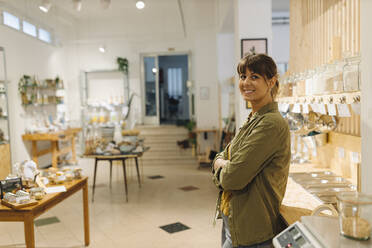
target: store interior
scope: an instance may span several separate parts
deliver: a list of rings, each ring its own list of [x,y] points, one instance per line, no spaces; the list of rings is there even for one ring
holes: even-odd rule
[[[343,216],[341,193],[368,194],[355,204],[369,214],[361,217],[372,223],[372,195],[371,168],[372,100],[370,96],[372,75],[372,35],[368,28],[372,19],[368,11],[372,8],[372,1],[365,0],[142,0],[0,0],[0,186],[2,198],[0,208],[0,247],[220,247],[222,221],[213,221],[218,190],[213,183],[211,169],[214,156],[228,144],[245,121],[253,108],[240,97],[236,67],[241,57],[249,53],[266,53],[274,59],[278,68],[280,90],[277,99],[279,110],[288,123],[291,135],[291,160],[287,188],[280,211],[284,229],[298,222],[305,223],[312,236],[325,247],[342,247],[329,245],[332,239],[311,231],[316,215]],[[371,247],[370,231],[361,238],[351,234],[357,241],[342,237],[340,242],[348,247]],[[342,221],[328,225],[343,229]],[[11,193],[21,184],[17,194]],[[315,217],[303,221],[302,216]],[[319,231],[327,225],[319,225]]]

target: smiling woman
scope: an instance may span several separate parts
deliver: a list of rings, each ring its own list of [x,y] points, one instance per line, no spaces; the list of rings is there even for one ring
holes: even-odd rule
[[[290,156],[290,140],[288,124],[279,113],[277,104],[274,100],[280,84],[277,79],[277,68],[272,58],[264,54],[245,56],[238,65],[237,70],[240,78],[239,83],[239,89],[244,100],[249,101],[252,105],[252,111],[248,118],[232,141],[226,146],[225,150],[218,154],[213,162],[213,181],[220,190],[217,207],[218,215],[223,219],[222,238],[222,248],[230,248],[234,247],[245,248],[257,247],[264,248],[272,247],[271,240],[280,230],[279,207],[284,196],[288,175]]]

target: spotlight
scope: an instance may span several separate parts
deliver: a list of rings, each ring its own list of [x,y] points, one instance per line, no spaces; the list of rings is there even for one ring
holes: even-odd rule
[[[101,45],[103,46],[100,46],[98,50],[102,53],[105,53],[106,51],[106,50],[105,46]]]
[[[136,3],[136,7],[139,9],[143,9],[145,7],[145,3],[142,1],[137,1]]]
[[[39,9],[44,12],[47,13],[50,9],[52,5],[51,1],[49,0],[42,0],[41,4],[39,5]]]
[[[72,0],[73,4],[73,8],[77,11],[81,11],[82,7],[82,0]]]
[[[101,7],[104,9],[106,9],[110,6],[111,0],[100,0],[101,3]]]

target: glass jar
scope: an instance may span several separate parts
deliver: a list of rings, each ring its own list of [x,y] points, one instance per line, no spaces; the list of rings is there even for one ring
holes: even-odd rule
[[[287,88],[287,97],[292,97],[293,95],[294,78],[294,77],[295,76],[291,75],[288,77]]]
[[[306,95],[306,75],[307,73],[305,72],[303,72],[299,74],[297,78],[297,96],[302,96]]]
[[[360,240],[368,240],[371,235],[372,213],[372,195],[369,195],[357,192],[344,192],[337,194],[337,202],[339,214],[339,218],[340,234],[348,238]]]
[[[315,95],[319,95],[324,93],[325,91],[325,76],[326,66],[324,65],[321,66],[316,68],[313,78],[313,87],[312,94]]]
[[[360,89],[360,81],[361,77],[360,72],[360,64],[361,60],[359,56],[355,56],[357,57],[353,57],[345,58],[345,64],[343,68],[343,88],[344,92],[357,91],[361,90]]]
[[[313,70],[308,70],[305,75],[305,95],[308,96],[312,95],[313,93],[313,77],[315,73],[315,71]]]

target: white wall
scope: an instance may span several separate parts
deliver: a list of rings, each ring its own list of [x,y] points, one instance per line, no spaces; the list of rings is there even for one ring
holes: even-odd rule
[[[23,142],[21,137],[24,133],[25,127],[25,120],[21,117],[25,115],[25,110],[21,105],[21,99],[18,90],[18,81],[24,74],[31,75],[37,75],[39,79],[50,78],[55,78],[57,74],[63,79],[65,74],[64,69],[65,65],[64,60],[64,52],[63,48],[55,47],[28,36],[4,26],[0,24],[0,46],[4,47],[6,52],[8,80],[10,81],[8,88],[8,92],[10,124],[11,148],[13,162],[22,161],[29,158],[30,146],[29,142]],[[43,159],[40,163],[43,164]]]
[[[115,60],[118,56],[127,58],[129,61],[130,89],[142,97],[140,77],[140,53],[166,52],[170,48],[174,48],[176,52],[186,52],[191,51],[191,79],[194,83],[196,95],[196,121],[199,128],[206,128],[217,127],[218,123],[217,75],[216,32],[215,1],[211,0],[200,2],[194,0],[185,2],[183,6],[186,23],[186,38],[179,22],[167,23],[165,18],[148,16],[142,13],[140,17],[133,14],[134,21],[127,22],[120,18],[106,19],[101,23],[93,20],[82,20],[77,27],[77,39],[67,46],[69,62],[67,66],[68,76],[71,81],[70,90],[68,94],[70,104],[69,109],[72,113],[72,119],[79,119],[80,111],[72,103],[79,99],[78,91],[79,87],[79,71],[83,70],[104,69],[111,69],[117,67]],[[209,87],[209,99],[205,100],[199,99],[200,87]],[[141,102],[139,98],[135,98],[133,105],[138,116],[142,116],[141,107]],[[104,54],[98,52],[98,46],[104,43],[108,51]],[[146,23],[150,25],[146,30],[142,30]]]
[[[24,74],[37,76],[40,81],[46,78],[54,78],[58,75],[63,80],[67,89],[69,84],[65,77],[65,69],[66,61],[65,50],[61,45],[64,41],[73,37],[74,18],[65,13],[59,12],[53,10],[48,14],[41,13],[37,6],[37,1],[31,1],[21,0],[17,1],[5,0],[0,2],[0,10],[5,10],[19,17],[26,18],[26,20],[53,33],[57,34],[57,45],[50,45],[39,40],[8,27],[0,24],[0,46],[5,48],[7,63],[7,73],[9,82],[8,89],[9,113],[11,144],[12,162],[19,162],[30,158],[31,146],[30,142],[23,142],[21,136],[24,134],[26,125],[24,117],[26,113],[32,113],[39,108],[40,112],[44,110],[49,113],[55,113],[55,106],[33,107],[27,107],[27,112],[21,105],[21,99],[18,90],[18,81]],[[49,155],[40,158],[40,165],[50,164],[51,159]],[[39,146],[44,147],[50,145],[42,142]],[[62,14],[66,19],[61,21],[60,17]]]
[[[229,113],[229,93],[231,89],[231,84],[230,86],[231,79],[236,73],[236,65],[237,63],[235,59],[235,42],[233,33],[220,33],[217,37],[217,48],[218,64],[217,68],[218,79],[220,83],[221,89],[221,117],[225,118],[229,117],[232,113]]]
[[[372,1],[368,0],[360,0],[360,8],[361,12],[360,19],[361,29],[360,27],[361,47],[361,54],[362,58],[361,65],[362,85],[361,94],[361,126],[362,148],[362,158],[361,171],[362,191],[366,193],[372,194],[372,182],[371,178],[372,172],[372,155],[371,151],[372,143],[372,99],[370,95],[372,91],[372,73],[371,69],[372,65],[372,34],[370,31],[370,25],[372,21],[372,17],[370,11],[372,8]]]
[[[272,46],[272,25],[271,0],[234,0],[235,26],[235,56],[236,64],[240,59],[241,54],[240,49],[240,40],[244,38],[268,38],[268,52],[271,56]],[[236,123],[237,127],[241,126],[247,118],[250,112],[245,108],[245,102],[240,95],[239,86],[236,83],[235,87],[236,103],[235,107],[236,111]],[[238,82],[237,78],[235,82]]]

